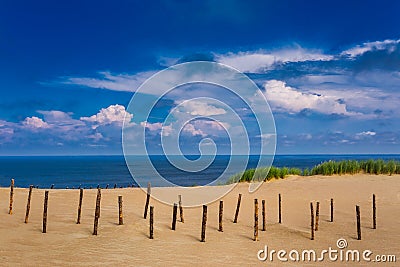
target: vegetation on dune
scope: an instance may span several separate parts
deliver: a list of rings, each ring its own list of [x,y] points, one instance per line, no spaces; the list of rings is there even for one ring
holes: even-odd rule
[[[324,162],[314,167],[309,173],[309,175],[333,175],[365,173],[372,174],[386,174],[390,175],[395,174],[400,174],[400,162],[392,160],[388,161],[385,161],[381,159],[376,160],[372,160],[360,161],[353,160],[337,161],[332,161]]]
[[[275,167],[266,168],[250,169],[232,176],[227,183],[259,181],[267,181],[273,178],[277,179],[286,177],[289,175],[300,175],[304,176],[317,175],[332,175],[353,174],[364,173],[380,175],[381,174],[386,174],[390,175],[395,174],[400,174],[400,161],[391,160],[387,161],[380,159],[376,160],[370,160],[360,161],[354,160],[332,161],[327,161],[315,166],[310,170],[308,168],[303,170],[296,168],[291,168],[285,167],[281,168]]]
[[[257,181],[262,181],[269,180],[273,178],[279,179],[280,178],[284,178],[289,175],[301,175],[302,173],[301,169],[295,168],[290,168],[284,167],[282,168],[274,167],[273,166],[269,168],[249,169],[243,172],[232,176],[228,181],[228,183],[252,181],[252,180]]]

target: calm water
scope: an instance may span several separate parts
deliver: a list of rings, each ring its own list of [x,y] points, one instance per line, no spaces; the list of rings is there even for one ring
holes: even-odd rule
[[[21,187],[27,187],[32,184],[41,188],[47,188],[54,184],[56,188],[77,187],[81,185],[83,187],[95,187],[99,184],[103,188],[108,184],[113,187],[116,182],[117,185],[126,187],[135,183],[127,167],[123,156],[68,156],[46,157],[0,157],[0,186],[9,186],[10,179],[14,177],[16,186]],[[202,185],[210,183],[218,177],[223,171],[229,161],[229,156],[217,156],[212,164],[204,171],[197,173],[191,173],[180,171],[175,168],[162,156],[152,156],[151,158],[154,165],[161,174],[172,182],[183,186]],[[275,157],[273,165],[279,167],[287,166],[301,168],[311,168],[315,165],[328,160],[332,160],[355,159],[359,160],[380,158],[385,160],[392,159],[400,160],[400,155],[279,155]],[[140,169],[140,163],[143,158],[137,156],[136,161],[139,168],[137,172],[145,178],[149,175],[145,168]],[[249,161],[248,168],[256,166],[257,160],[257,156],[252,156]],[[231,160],[242,160],[240,156],[234,156]],[[225,174],[224,178],[227,179],[235,172]]]

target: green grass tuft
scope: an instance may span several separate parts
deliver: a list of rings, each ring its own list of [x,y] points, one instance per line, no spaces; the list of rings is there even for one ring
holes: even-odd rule
[[[325,175],[329,176],[333,175],[352,174],[365,173],[378,175],[383,174],[393,175],[394,174],[400,174],[400,161],[391,160],[387,161],[380,159],[376,160],[370,160],[360,161],[354,160],[332,161],[327,161],[315,166],[310,170],[307,168],[303,170],[296,168],[290,168],[286,167],[280,168],[272,166],[268,168],[249,169],[243,172],[230,177],[227,183],[258,181],[267,181],[273,178],[282,179],[290,175],[301,175],[305,176],[316,175]]]

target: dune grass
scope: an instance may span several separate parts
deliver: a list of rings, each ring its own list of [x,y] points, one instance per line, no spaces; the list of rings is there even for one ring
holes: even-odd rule
[[[249,169],[241,173],[236,174],[231,177],[230,178],[227,183],[229,184],[232,183],[239,182],[260,181],[265,181],[274,178],[278,179],[287,177],[289,175],[302,175],[302,171],[300,169],[296,168],[290,168],[286,167],[280,168],[273,166],[269,168]]]
[[[273,178],[279,179],[279,178],[283,179],[289,175],[300,175],[304,176],[319,175],[325,175],[329,176],[331,175],[354,174],[362,173],[375,174],[377,175],[382,174],[392,175],[393,174],[400,174],[400,161],[391,160],[385,161],[381,159],[371,160],[360,161],[354,160],[332,161],[327,161],[315,166],[311,169],[306,169],[302,170],[297,168],[291,168],[287,167],[279,168],[273,166],[269,168],[249,169],[241,173],[236,174],[230,177],[227,183],[258,181],[267,181]]]

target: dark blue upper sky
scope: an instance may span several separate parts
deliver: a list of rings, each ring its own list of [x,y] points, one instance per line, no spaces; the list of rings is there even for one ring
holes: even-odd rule
[[[398,103],[400,99],[399,83],[400,79],[400,1],[217,1],[110,1],[3,1],[0,6],[0,154],[98,154],[121,153],[121,118],[129,101],[138,85],[153,73],[175,63],[199,59],[212,60],[230,65],[246,73],[256,81],[269,101],[276,120],[278,153],[399,153],[400,135]],[[187,141],[197,143],[200,136],[191,131]],[[175,106],[173,102],[160,108],[162,113]],[[149,132],[158,129],[148,127]]]

